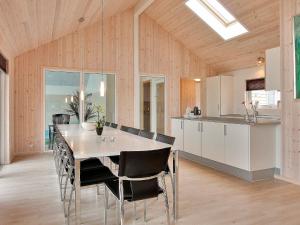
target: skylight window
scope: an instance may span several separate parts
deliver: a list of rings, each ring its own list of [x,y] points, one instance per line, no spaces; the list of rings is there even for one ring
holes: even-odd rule
[[[247,33],[248,31],[241,23],[237,21],[235,17],[221,4],[216,0],[188,0],[185,4],[201,18],[205,22],[214,30],[225,40],[227,40],[238,36]]]

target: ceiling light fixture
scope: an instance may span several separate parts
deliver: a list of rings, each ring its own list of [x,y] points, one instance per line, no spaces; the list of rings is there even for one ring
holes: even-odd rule
[[[101,80],[99,89],[100,95],[100,97],[104,97],[105,95],[105,84],[103,79],[104,77],[104,45],[104,0],[101,0],[101,14],[102,18],[101,23],[101,61]]]
[[[200,82],[202,80],[199,78],[195,78],[194,81],[196,82]]]
[[[79,23],[83,23],[85,20],[85,18],[84,17],[80,17],[78,20]]]
[[[257,60],[257,65],[260,66],[264,64],[265,60],[265,58],[263,57],[258,57]]]
[[[185,4],[208,25],[216,32],[225,40],[229,40],[230,39],[246,33],[249,31],[239,22],[236,19],[225,7],[216,0],[188,0]]]

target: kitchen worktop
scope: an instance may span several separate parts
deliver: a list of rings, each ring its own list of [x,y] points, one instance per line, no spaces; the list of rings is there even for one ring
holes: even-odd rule
[[[201,116],[203,117],[196,118],[178,117],[172,117],[172,119],[180,119],[187,120],[204,121],[215,122],[224,123],[243,124],[252,125],[250,126],[263,125],[278,125],[281,123],[280,120],[275,119],[263,118],[258,118],[257,123],[253,123],[245,121],[246,120],[241,118],[223,117],[209,117]]]

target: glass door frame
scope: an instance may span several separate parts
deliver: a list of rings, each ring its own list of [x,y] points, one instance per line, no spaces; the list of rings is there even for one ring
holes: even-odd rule
[[[118,113],[117,106],[117,78],[115,73],[109,72],[103,72],[96,70],[87,70],[71,69],[55,67],[45,67],[43,68],[42,85],[42,94],[43,92],[42,101],[42,124],[43,122],[42,131],[43,135],[42,142],[42,146],[44,147],[44,151],[46,150],[45,141],[45,137],[44,132],[46,128],[45,122],[46,120],[45,116],[46,106],[45,96],[46,92],[45,85],[45,79],[46,73],[47,71],[60,72],[68,72],[72,73],[72,72],[81,74],[80,75],[80,83],[79,88],[80,96],[80,104],[79,108],[80,108],[79,112],[80,118],[79,124],[83,124],[81,123],[84,122],[84,112],[83,114],[84,108],[84,100],[81,100],[82,98],[81,96],[85,94],[84,91],[84,74],[89,73],[99,74],[106,75],[114,75],[115,79],[115,117],[114,119],[117,124]]]
[[[142,126],[140,119],[141,121],[141,103],[140,105],[141,99],[141,87],[140,89],[142,78],[143,78],[147,77],[152,79],[159,78],[163,78],[165,87],[164,90],[164,134],[168,129],[167,130],[168,122],[168,116],[167,99],[168,99],[167,92],[167,77],[164,75],[148,74],[144,73],[139,75],[139,92],[138,96],[139,100],[139,128],[141,128],[141,124]],[[150,115],[150,123],[151,131],[156,133],[157,131],[158,130],[154,131],[152,129],[152,119]],[[152,110],[151,108],[150,113]],[[152,88],[153,87],[149,88],[152,89]]]

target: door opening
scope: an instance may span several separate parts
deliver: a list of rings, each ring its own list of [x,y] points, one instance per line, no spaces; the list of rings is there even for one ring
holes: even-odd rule
[[[145,130],[155,132],[161,133],[165,133],[165,78],[161,76],[158,77],[154,76],[141,76],[140,81],[140,127]]]

